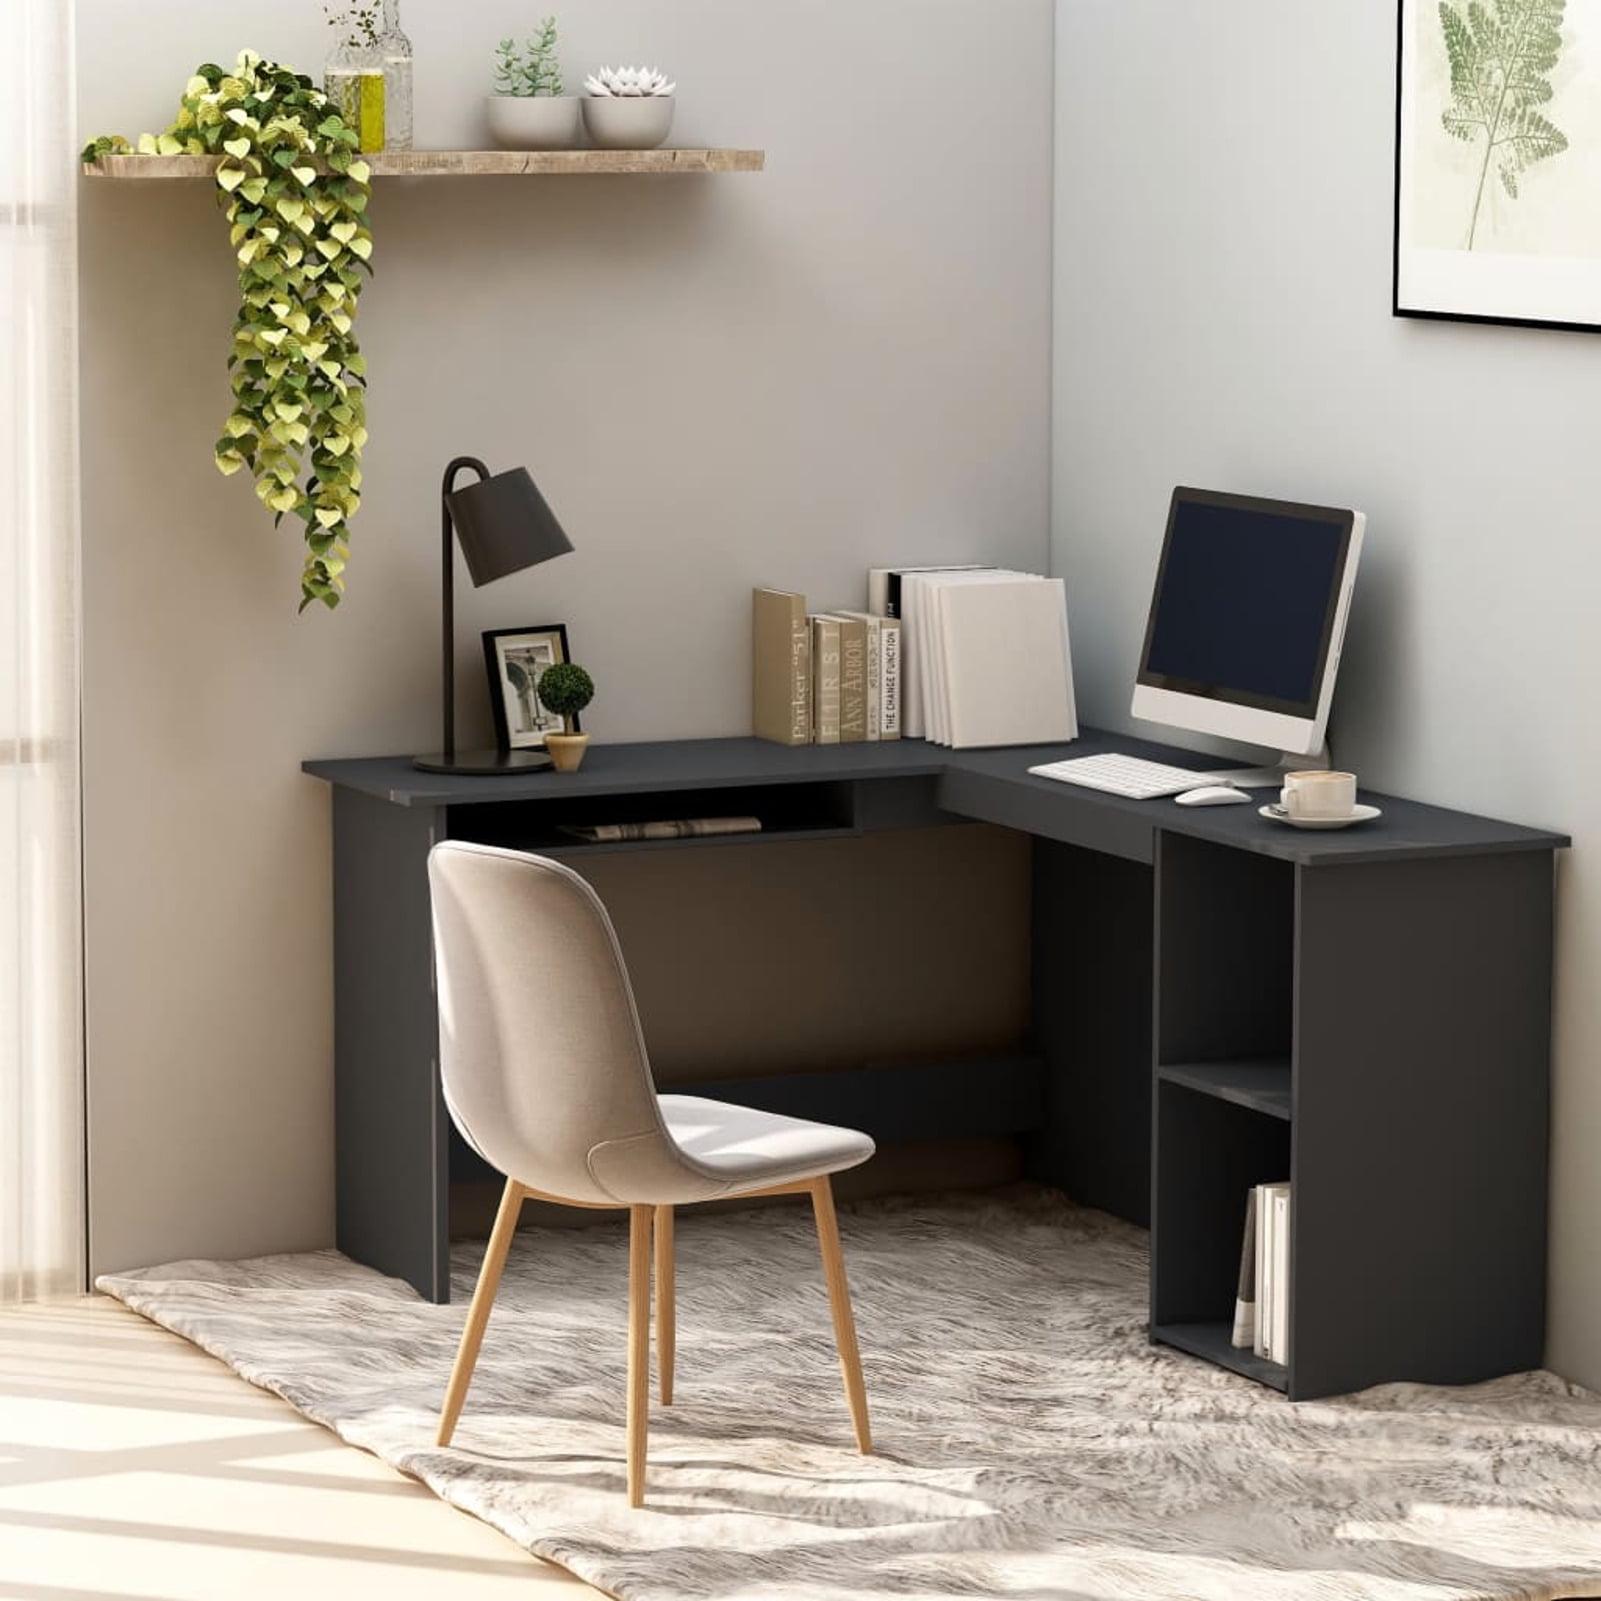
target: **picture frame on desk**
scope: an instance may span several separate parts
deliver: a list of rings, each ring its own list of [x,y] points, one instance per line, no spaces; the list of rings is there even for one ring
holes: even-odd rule
[[[567,627],[563,623],[485,631],[482,635],[497,742],[501,749],[543,749],[548,735],[582,733],[579,716],[564,718],[549,711],[538,698],[538,681],[548,667],[571,661]]]

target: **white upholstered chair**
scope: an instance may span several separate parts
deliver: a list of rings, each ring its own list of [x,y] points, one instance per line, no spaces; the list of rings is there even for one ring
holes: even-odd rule
[[[463,1137],[507,1180],[443,1404],[437,1442],[448,1446],[460,1414],[523,1200],[532,1197],[579,1207],[627,1209],[630,1217],[626,1483],[631,1504],[642,1505],[647,1435],[651,1241],[655,1234],[657,1349],[661,1402],[671,1403],[674,1360],[674,1207],[726,1197],[803,1193],[811,1197],[851,1418],[860,1451],[871,1451],[867,1404],[829,1177],[872,1156],[874,1143],[862,1133],[688,1096],[657,1095],[623,955],[603,904],[588,883],[555,861],[502,849],[450,841],[436,846],[429,857],[440,1025],[440,1066],[446,1104]]]

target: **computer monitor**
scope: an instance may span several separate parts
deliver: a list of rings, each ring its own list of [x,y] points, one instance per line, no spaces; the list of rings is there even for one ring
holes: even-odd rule
[[[1300,755],[1322,753],[1365,523],[1360,512],[1178,488],[1172,500],[1133,699],[1134,717]]]

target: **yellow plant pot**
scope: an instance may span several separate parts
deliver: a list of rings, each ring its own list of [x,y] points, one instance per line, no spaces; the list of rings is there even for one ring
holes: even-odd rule
[[[546,735],[546,748],[556,770],[562,772],[576,771],[581,766],[590,738],[589,734],[576,734]]]

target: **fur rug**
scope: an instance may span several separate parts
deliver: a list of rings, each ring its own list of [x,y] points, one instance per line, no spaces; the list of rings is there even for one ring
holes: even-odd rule
[[[1012,1601],[1528,1601],[1601,1594],[1601,1398],[1540,1372],[1461,1391],[1396,1385],[1334,1402],[1300,1404],[1145,1340],[1146,1238],[1140,1231],[1042,1192],[880,1203],[845,1211],[842,1221],[878,1454],[854,1453],[808,1207],[679,1217],[677,1401],[653,1411],[646,1509],[630,1512],[623,1491],[626,1239],[617,1225],[524,1232],[517,1238],[453,1449],[437,1450],[431,1436],[482,1247],[456,1248],[453,1304],[442,1308],[333,1252],[225,1263],[191,1261],[101,1279],[100,1287],[536,1552],[625,1601],[833,1601],[847,1596]]]

